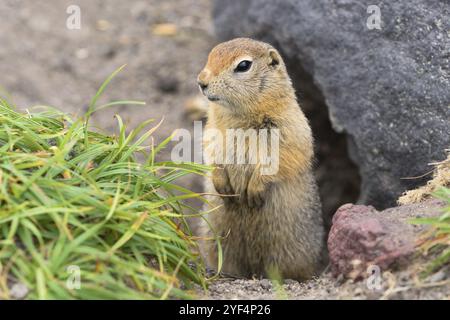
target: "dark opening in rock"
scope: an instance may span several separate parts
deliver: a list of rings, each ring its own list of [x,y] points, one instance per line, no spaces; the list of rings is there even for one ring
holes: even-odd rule
[[[315,170],[321,196],[324,218],[328,230],[331,225],[331,218],[339,206],[345,203],[355,203],[359,197],[361,180],[359,174],[358,168],[349,157],[346,134],[338,133],[333,130],[329,117],[328,108],[321,92],[314,83],[312,77],[301,66],[298,62],[288,60],[285,59],[291,77],[295,86],[299,102],[302,108],[309,120],[313,131],[315,142],[315,158],[316,156]]]

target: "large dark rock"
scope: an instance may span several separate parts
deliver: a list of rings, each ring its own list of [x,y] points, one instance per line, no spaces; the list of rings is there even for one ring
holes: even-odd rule
[[[445,158],[444,151],[450,144],[450,0],[420,0],[378,1],[381,11],[381,29],[369,30],[366,24],[369,15],[366,8],[375,2],[368,0],[303,0],[299,1],[273,0],[215,0],[214,17],[217,35],[223,40],[239,36],[247,36],[270,42],[280,49],[290,63],[291,77],[304,80],[305,76],[296,74],[305,70],[320,91],[329,110],[329,114],[334,130],[347,133],[350,156],[358,165],[362,179],[360,201],[381,208],[390,207],[402,192],[423,183],[424,179],[401,179],[421,175],[429,170],[427,163]],[[331,172],[328,179],[334,179]]]
[[[442,214],[444,203],[436,200],[430,200],[424,203],[407,205],[387,209],[381,212],[370,206],[347,204],[340,207],[333,218],[333,222],[328,239],[328,247],[332,274],[336,276],[342,274],[348,277],[357,278],[364,276],[369,266],[376,265],[383,271],[389,268],[403,266],[410,261],[413,253],[417,252],[416,246],[418,238],[424,230],[425,226],[410,223],[411,219],[433,217]]]

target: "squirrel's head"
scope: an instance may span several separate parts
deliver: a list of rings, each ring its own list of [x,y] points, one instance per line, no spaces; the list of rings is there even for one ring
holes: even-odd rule
[[[269,97],[275,99],[280,98],[288,92],[292,92],[292,87],[290,79],[286,71],[285,65],[278,51],[273,47],[266,43],[246,38],[239,38],[222,43],[213,48],[208,57],[207,64],[198,76],[198,83],[201,91],[209,100],[226,107],[233,108],[241,108],[250,107]]]

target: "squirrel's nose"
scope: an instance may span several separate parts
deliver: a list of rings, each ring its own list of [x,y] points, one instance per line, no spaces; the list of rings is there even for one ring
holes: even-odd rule
[[[206,90],[208,86],[208,84],[206,84],[203,82],[199,80],[197,81],[199,82],[197,82],[199,86],[202,91],[202,92]]]

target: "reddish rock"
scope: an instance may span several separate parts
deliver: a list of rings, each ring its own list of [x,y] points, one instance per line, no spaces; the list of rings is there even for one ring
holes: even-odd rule
[[[408,261],[415,249],[417,237],[424,228],[424,226],[412,224],[408,222],[411,218],[427,217],[439,215],[442,211],[443,202],[431,200],[423,203],[390,208],[380,212],[371,206],[345,204],[338,209],[333,218],[333,223],[328,240],[328,247],[332,272],[334,276],[341,274],[347,277],[359,278],[365,275],[367,267],[371,265],[377,265],[383,271],[391,267],[400,266]]]

